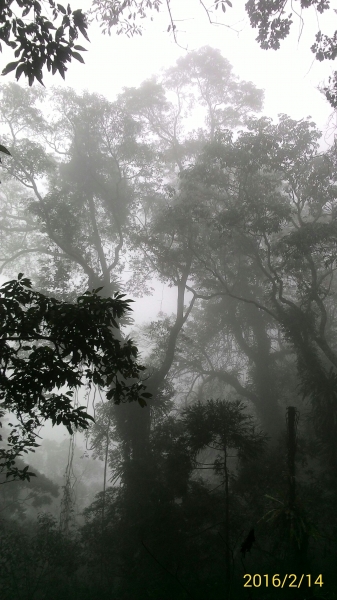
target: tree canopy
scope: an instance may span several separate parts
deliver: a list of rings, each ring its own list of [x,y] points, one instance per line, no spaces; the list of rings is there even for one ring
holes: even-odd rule
[[[312,359],[326,372],[324,359],[335,365],[334,350],[327,333],[332,288],[326,286],[334,272],[334,148],[322,158],[318,152],[319,133],[310,119],[296,122],[283,114],[275,125],[269,118],[253,116],[262,106],[262,92],[251,83],[238,80],[226,59],[216,49],[204,48],[185,57],[159,77],[148,80],[135,89],[126,89],[113,104],[94,94],[61,90],[53,92],[54,115],[47,123],[36,103],[46,97],[43,91],[21,90],[13,85],[3,86],[1,110],[4,126],[10,113],[10,125],[5,139],[13,157],[6,159],[3,187],[3,231],[15,230],[18,234],[3,239],[3,270],[37,255],[40,285],[69,294],[76,278],[116,292],[119,273],[132,271],[126,288],[136,294],[148,293],[151,273],[178,290],[178,304],[175,318],[154,322],[148,333],[159,344],[152,381],[156,387],[171,372],[189,378],[195,387],[228,386],[253,405],[268,432],[280,425],[280,402],[291,391],[277,382],[282,373],[280,362],[293,345],[303,379],[313,374]],[[199,106],[199,129],[191,128],[187,119]],[[249,370],[251,381],[243,381],[242,369]],[[228,357],[229,348],[235,349],[237,360]],[[13,175],[18,186],[13,204]],[[38,187],[42,175],[47,183],[43,190]],[[24,189],[32,194],[28,201]],[[38,134],[44,128],[44,139]]]
[[[152,305],[149,322],[137,327],[121,314],[119,330],[111,325],[122,349],[127,340],[121,325],[133,326],[132,339],[138,339],[145,367],[141,384],[146,386],[144,408],[137,402],[115,402],[113,388],[108,398],[95,399],[95,422],[85,431],[94,456],[103,461],[103,488],[86,510],[79,544],[85,565],[74,584],[63,579],[54,594],[55,576],[51,574],[46,595],[51,598],[73,596],[74,585],[79,597],[123,598],[243,598],[241,563],[247,561],[246,572],[273,572],[275,564],[286,573],[322,572],[319,555],[330,544],[336,547],[330,531],[335,512],[337,460],[336,445],[336,144],[323,153],[319,148],[320,133],[310,118],[297,120],[283,114],[274,120],[262,114],[263,92],[252,83],[240,79],[220,52],[207,46],[179,59],[174,65],[133,88],[125,88],[113,102],[95,94],[65,89],[22,88],[15,84],[1,85],[0,119],[10,156],[4,156],[0,214],[1,273],[29,272],[49,311],[63,323],[62,302],[72,316],[79,296],[87,307],[98,304],[97,294],[84,294],[82,290],[102,288],[99,293],[111,303],[118,289],[137,298],[151,295],[157,281],[176,292],[176,303],[167,315]],[[79,372],[81,354],[68,343],[67,368]],[[71,505],[69,487],[64,490],[63,522],[69,522]],[[34,342],[41,354],[55,347],[52,339]],[[335,558],[332,554],[327,570],[334,590]],[[19,359],[35,354],[32,341],[30,351],[15,346]],[[49,337],[55,323],[51,319],[42,321]],[[260,600],[269,599],[270,589],[259,587]],[[80,341],[84,343],[89,319],[85,316]],[[24,316],[31,309],[29,304],[21,308]],[[19,543],[12,539],[13,555]]]

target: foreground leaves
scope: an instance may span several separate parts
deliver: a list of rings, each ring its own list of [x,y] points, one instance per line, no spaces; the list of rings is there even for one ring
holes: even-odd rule
[[[52,0],[48,2],[53,15],[53,21],[62,18],[61,23],[57,28],[43,13],[42,3],[37,0],[27,0],[23,2],[16,2],[22,10],[22,18],[17,17],[17,5],[15,12],[10,8],[14,0],[6,0],[1,3],[0,26],[0,40],[15,50],[14,55],[17,60],[8,63],[2,72],[3,76],[15,70],[15,76],[18,81],[23,73],[27,77],[30,87],[36,79],[43,86],[43,69],[45,65],[54,75],[57,70],[64,79],[67,70],[66,63],[74,58],[84,63],[83,57],[73,50],[85,51],[83,47],[74,45],[79,32],[89,41],[87,34],[88,25],[85,14],[80,9],[72,11],[69,4],[66,8]],[[2,50],[2,46],[0,41],[0,53]]]
[[[7,440],[9,449],[0,451],[0,469],[7,469],[7,477],[29,478],[28,469],[21,471],[15,468],[15,457],[37,446],[35,429],[48,419],[54,424],[64,424],[71,434],[74,428],[86,428],[93,419],[82,406],[72,407],[72,397],[76,388],[92,383],[108,390],[107,397],[117,404],[123,401],[138,400],[142,406],[147,405],[141,393],[145,386],[139,383],[139,375],[145,369],[136,362],[138,351],[132,340],[122,341],[116,320],[129,310],[129,300],[123,300],[124,294],[115,293],[114,298],[103,298],[98,295],[99,289],[88,292],[78,298],[76,303],[61,302],[32,290],[30,281],[19,274],[18,279],[5,283],[0,290],[0,417],[7,412],[14,413],[19,421],[16,425],[9,424],[12,428]],[[63,394],[59,390],[65,386],[70,389]],[[131,378],[133,383],[125,381]]]

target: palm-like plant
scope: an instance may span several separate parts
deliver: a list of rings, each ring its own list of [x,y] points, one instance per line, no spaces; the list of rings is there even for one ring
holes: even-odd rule
[[[266,437],[262,432],[256,430],[253,417],[246,412],[246,406],[241,400],[231,401],[216,399],[210,399],[204,404],[200,402],[187,408],[183,414],[183,418],[187,433],[188,445],[196,463],[198,464],[197,457],[200,451],[208,448],[217,451],[212,464],[215,473],[223,478],[225,489],[225,551],[226,573],[228,585],[230,581],[231,562],[230,539],[230,513],[229,492],[230,478],[232,474],[227,460],[235,456],[239,462],[255,458],[261,453],[265,445]]]

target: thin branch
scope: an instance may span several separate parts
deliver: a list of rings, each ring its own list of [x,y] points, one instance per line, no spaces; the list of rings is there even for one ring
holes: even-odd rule
[[[221,22],[216,22],[212,21],[210,14],[210,12],[205,5],[203,1],[204,0],[199,0],[200,5],[201,5],[206,13],[208,19],[210,24],[212,25],[223,26],[227,28],[236,33],[239,33],[239,31],[235,29],[231,26]]]
[[[0,230],[4,232],[10,232],[10,233],[14,232],[27,233],[34,231],[38,231],[38,227],[29,226],[25,227],[7,227],[1,223],[0,224]]]
[[[219,296],[230,297],[246,303],[255,305],[258,308],[269,314],[271,316],[276,320],[278,319],[277,315],[272,311],[258,302],[251,299],[244,298],[236,295],[229,291],[226,283],[221,277],[223,285],[227,288],[227,292],[218,292],[211,294],[207,296],[200,294],[194,291],[192,287],[186,286],[186,288],[194,294],[196,299],[203,299],[208,300]],[[209,268],[209,269],[215,277],[220,278],[213,270]]]
[[[166,4],[170,19],[171,27],[175,43],[178,45],[179,45],[176,38],[176,34],[175,29],[176,31],[176,26],[174,23],[171,11],[170,4],[170,0],[166,0]]]
[[[31,248],[33,249],[28,249],[22,250],[11,256],[11,257],[7,259],[3,258],[0,257],[0,261],[4,260],[4,262],[0,268],[0,274],[1,274],[6,265],[20,256],[21,256],[28,253],[33,253],[37,252],[47,254],[54,256],[54,253],[45,249],[41,248]]]

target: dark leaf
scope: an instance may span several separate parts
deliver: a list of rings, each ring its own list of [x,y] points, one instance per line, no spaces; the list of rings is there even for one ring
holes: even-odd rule
[[[62,38],[64,34],[64,30],[63,26],[60,26],[57,30],[55,36],[55,40],[58,41]]]
[[[243,555],[243,557],[245,557],[245,553],[250,551],[255,540],[254,529],[251,529],[249,533],[245,539],[241,546],[240,551]]]
[[[14,62],[8,63],[4,69],[3,68],[2,75],[6,75],[15,69],[18,65],[20,61],[16,61]]]
[[[4,147],[4,146],[0,144],[0,152],[2,152],[10,156],[11,156],[11,154],[8,150],[8,149]]]
[[[26,72],[26,64],[20,64],[16,70],[15,76],[17,81],[19,80],[22,74]]]
[[[85,62],[83,58],[79,53],[75,52],[71,52],[72,55],[75,59],[84,64]]]
[[[63,79],[65,79],[65,68],[60,64],[57,68]]]
[[[44,87],[45,87],[43,83],[42,76],[42,71],[39,72],[39,73],[35,75],[35,77],[40,84]]]
[[[73,11],[73,18],[75,26],[79,29],[83,36],[89,41],[91,41],[89,39],[86,31],[87,27],[85,16],[80,9]]]

